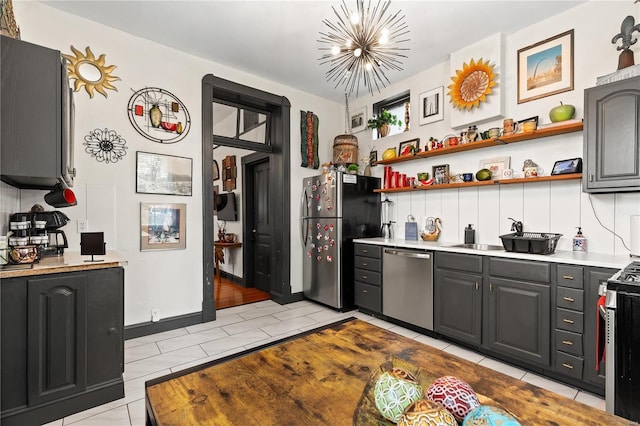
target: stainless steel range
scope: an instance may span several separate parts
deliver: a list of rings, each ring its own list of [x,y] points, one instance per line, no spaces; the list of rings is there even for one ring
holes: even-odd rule
[[[607,313],[606,362],[606,381],[605,394],[607,411],[633,421],[640,421],[640,355],[640,261],[634,261],[610,278],[607,283],[606,300],[605,304]]]

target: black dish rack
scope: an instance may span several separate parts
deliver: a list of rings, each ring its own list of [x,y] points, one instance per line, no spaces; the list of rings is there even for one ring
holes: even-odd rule
[[[539,233],[525,232],[520,234],[516,232],[517,233],[506,234],[500,236],[504,249],[509,252],[514,252],[536,254],[550,254],[554,253],[558,241],[562,234],[550,233]]]

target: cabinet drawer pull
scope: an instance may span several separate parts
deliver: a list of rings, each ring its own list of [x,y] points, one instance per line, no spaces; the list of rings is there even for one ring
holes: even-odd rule
[[[361,291],[364,293],[368,293],[368,290],[364,289]]]
[[[562,366],[569,369],[573,369],[575,368],[571,365],[566,363],[563,363]]]
[[[366,267],[367,265],[368,267],[368,263],[363,263],[362,265]]]
[[[362,278],[363,280],[367,280],[368,278],[368,277],[363,275]]]
[[[564,296],[566,297],[563,297],[564,300],[568,302],[573,302],[575,301],[574,298],[568,297]]]
[[[574,280],[574,277],[572,276],[567,275],[563,275],[563,279],[570,280]]]
[[[368,250],[364,249],[361,251],[364,253],[368,253]]]
[[[478,290],[479,289],[479,285],[476,281],[475,283],[475,290]]]
[[[571,341],[563,340],[562,342],[564,345],[573,346],[574,343]]]
[[[570,324],[574,324],[574,321],[569,319],[565,319],[567,318],[563,319],[563,322]]]

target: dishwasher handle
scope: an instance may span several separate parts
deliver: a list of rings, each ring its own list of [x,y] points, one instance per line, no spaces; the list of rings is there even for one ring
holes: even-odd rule
[[[431,254],[426,252],[411,251],[407,251],[391,249],[384,249],[384,253],[389,255],[393,255],[412,258],[427,259],[431,259]]]

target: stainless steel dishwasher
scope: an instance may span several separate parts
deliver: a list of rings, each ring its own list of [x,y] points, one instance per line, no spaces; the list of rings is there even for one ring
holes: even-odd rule
[[[383,315],[397,319],[433,331],[433,253],[420,250],[410,250],[390,248],[385,248],[383,255]]]

